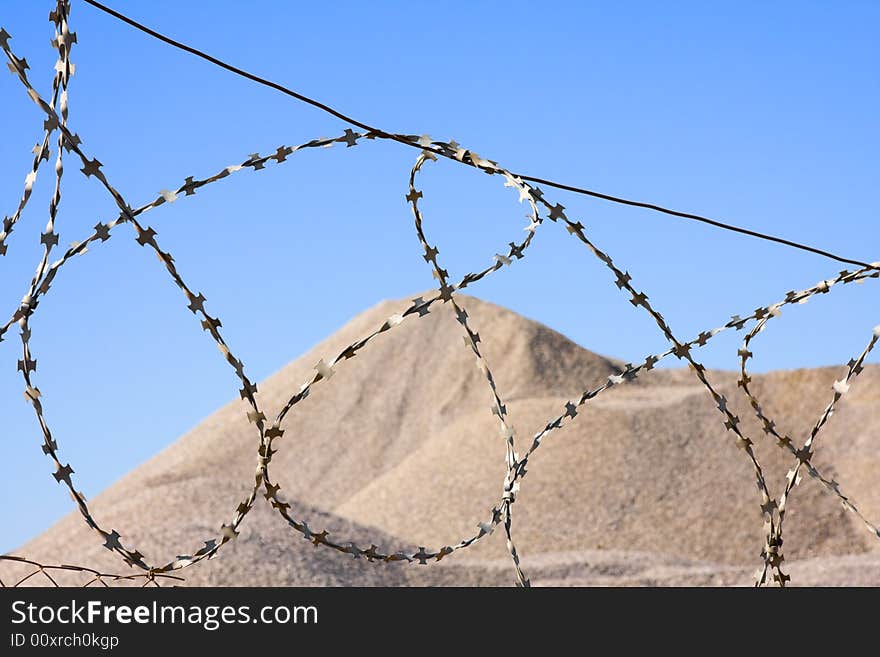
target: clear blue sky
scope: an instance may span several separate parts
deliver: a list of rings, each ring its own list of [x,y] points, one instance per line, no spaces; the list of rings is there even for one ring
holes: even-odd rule
[[[304,92],[386,130],[450,138],[514,170],[701,213],[866,260],[880,260],[877,188],[880,145],[879,4],[871,1],[553,3],[550,7],[525,2],[393,3],[185,2],[109,2],[137,19],[229,61]],[[192,287],[203,292],[252,379],[260,381],[378,300],[410,296],[435,284],[419,250],[404,194],[415,150],[369,141],[356,147],[302,152],[282,166],[242,174],[150,214],[148,220]],[[117,237],[65,268],[31,324],[48,419],[87,496],[94,495],[236,395],[237,383],[157,261],[122,229]],[[128,200],[137,206],[190,175],[206,176],[251,154],[343,132],[343,123],[160,43],[75,0],[70,23],[78,34],[70,92],[70,125]],[[683,221],[548,190],[646,292],[680,335],[689,336],[835,274],[841,268],[829,260]],[[471,291],[548,324],[590,349],[632,361],[667,346],[648,317],[627,303],[603,268],[557,226],[546,224],[526,259]],[[74,507],[40,451],[40,434],[15,369],[20,347],[14,334],[0,346],[2,550],[13,549]],[[521,233],[525,209],[499,180],[441,162],[423,176],[427,227],[453,275],[479,267]],[[786,313],[756,345],[761,370],[842,363],[863,346],[878,318],[877,285],[849,286]],[[0,78],[0,213],[12,214],[44,119],[6,68]],[[34,271],[52,183],[48,166],[0,265],[0,314],[10,313]],[[55,57],[47,15],[54,1],[5,2],[0,7],[0,23],[13,35],[12,46],[31,63],[31,79],[48,94]],[[63,245],[85,236],[96,222],[117,216],[103,189],[68,166],[58,226]],[[700,355],[711,367],[736,367],[735,335]]]

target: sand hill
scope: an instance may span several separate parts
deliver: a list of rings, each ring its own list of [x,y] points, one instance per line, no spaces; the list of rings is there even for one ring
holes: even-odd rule
[[[665,369],[652,372],[589,403],[574,423],[551,435],[534,457],[514,510],[514,530],[525,568],[535,584],[747,584],[758,565],[763,533],[750,465],[730,439],[707,393],[686,370]],[[288,417],[271,469],[286,498],[313,527],[394,550],[423,545],[440,547],[470,535],[499,497],[504,471],[504,447],[489,409],[489,395],[448,306],[381,336],[359,356],[341,365],[331,382],[320,384]],[[158,562],[199,547],[228,517],[249,483],[255,463],[255,436],[239,400],[221,409],[168,448],[120,480],[90,503],[97,518]],[[214,560],[184,571],[190,584],[259,585],[350,585],[511,584],[502,531],[434,566],[378,565],[314,547],[292,531],[263,503],[247,517],[240,536]],[[521,446],[571,399],[620,370],[621,362],[590,352],[544,326],[490,303],[462,296],[510,412]],[[880,583],[880,542],[808,478],[794,494],[786,521],[785,556],[795,583]],[[875,480],[880,454],[875,438],[880,422],[880,368],[871,366],[862,374],[819,439],[815,464],[837,479],[870,519],[880,519],[880,489]],[[819,368],[755,376],[755,389],[766,397],[765,410],[800,440],[829,399],[831,386],[842,368]],[[259,385],[261,403],[268,416],[305,382],[314,364],[372,330],[407,304],[385,301],[358,316],[325,341]],[[122,567],[73,514],[15,553],[42,560],[89,564],[119,572]],[[767,440],[753,422],[747,424],[772,483],[779,487],[791,459]],[[737,402],[741,419],[750,416],[732,373],[713,372],[720,388]]]

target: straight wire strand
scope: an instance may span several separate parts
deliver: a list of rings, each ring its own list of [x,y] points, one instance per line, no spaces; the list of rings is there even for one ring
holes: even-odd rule
[[[877,269],[877,264],[870,264],[859,260],[847,258],[813,246],[730,224],[699,215],[670,209],[656,204],[627,199],[530,175],[513,173],[513,175],[527,181],[614,203],[641,208],[667,215],[699,222],[715,227],[812,253],[842,263]],[[170,38],[94,0],[82,1],[137,29],[167,44],[196,56],[224,69],[257,83],[271,88],[312,106],[356,127],[396,141],[407,146],[424,150],[424,146],[393,133],[389,133],[351,117],[321,102],[306,96],[280,84],[253,74],[214,57],[200,50]],[[437,155],[450,157],[441,151],[433,151]]]

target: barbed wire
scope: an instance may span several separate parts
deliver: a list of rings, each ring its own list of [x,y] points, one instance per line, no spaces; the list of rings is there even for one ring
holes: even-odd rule
[[[40,577],[54,587],[69,586],[67,581],[61,583],[53,577],[51,573],[75,573],[80,576],[82,588],[86,588],[94,584],[108,588],[115,584],[134,584],[141,582],[142,587],[152,586],[161,587],[163,582],[170,584],[186,581],[182,577],[160,573],[148,572],[123,575],[106,573],[85,566],[66,564],[43,564],[34,560],[12,555],[0,555],[0,564],[17,565],[22,567],[22,572],[6,581],[0,576],[0,587],[5,588],[19,587]]]
[[[838,286],[880,277],[880,263],[859,263],[860,269],[844,271],[806,290],[789,292],[780,300],[684,341],[677,338],[663,316],[633,283],[632,277],[591,241],[582,222],[569,219],[562,204],[551,202],[531,178],[515,174],[453,141],[438,141],[426,136],[392,134],[368,127],[362,132],[348,128],[337,137],[323,137],[294,146],[280,145],[272,155],[254,154],[205,178],[188,177],[175,189],[163,189],[155,199],[134,209],[108,179],[99,160],[86,154],[81,139],[68,128],[68,82],[75,69],[69,54],[77,39],[68,26],[69,0],[58,0],[50,18],[56,29],[53,45],[58,52],[50,102],[45,101],[29,82],[27,61],[11,52],[8,33],[0,27],[0,46],[29,97],[44,113],[44,136],[34,149],[35,156],[17,210],[4,222],[0,240],[0,256],[8,250],[5,242],[27,206],[41,163],[50,159],[49,145],[53,132],[58,131],[54,191],[50,202],[48,227],[41,235],[43,253],[33,278],[19,306],[0,330],[0,342],[12,325],[19,325],[23,353],[17,365],[25,384],[25,399],[33,408],[43,436],[42,450],[54,465],[54,479],[66,486],[86,525],[98,535],[104,546],[140,573],[114,576],[84,566],[46,565],[15,555],[0,556],[0,561],[33,567],[17,584],[42,576],[55,584],[51,571],[72,571],[91,576],[87,584],[144,579],[144,585],[159,585],[159,579],[183,581],[179,576],[169,574],[214,557],[233,539],[260,494],[291,528],[315,545],[381,564],[402,561],[424,565],[439,562],[453,552],[468,548],[502,525],[518,586],[529,586],[513,537],[512,510],[530,458],[550,434],[573,421],[584,405],[608,389],[631,381],[671,355],[686,363],[714,401],[729,432],[750,463],[761,498],[760,507],[765,526],[765,543],[755,585],[774,582],[783,587],[790,578],[782,569],[782,526],[787,502],[799,481],[802,467],[849,510],[879,539],[880,531],[841,490],[839,483],[826,477],[812,464],[813,444],[880,337],[880,327],[875,328],[866,349],[849,362],[847,374],[833,385],[833,396],[800,449],[787,434],[781,436],[750,387],[747,366],[751,342],[786,305],[803,302]],[[73,480],[74,469],[60,458],[58,441],[47,423],[41,392],[34,380],[38,362],[32,348],[30,321],[63,267],[76,256],[86,255],[90,246],[108,241],[122,223],[131,225],[136,243],[153,251],[186,299],[187,306],[231,366],[242,388],[238,390],[257,438],[257,463],[251,488],[216,534],[194,549],[169,559],[152,559],[124,542],[118,530],[100,525]],[[156,231],[139,220],[152,209],[190,195],[243,169],[261,170],[270,164],[281,165],[298,152],[345,143],[346,149],[374,140],[390,140],[421,149],[409,177],[408,201],[425,259],[440,287],[429,299],[418,297],[365,336],[347,345],[331,361],[319,360],[308,378],[270,422],[256,399],[257,387],[221,335],[222,321],[205,310],[206,298],[184,280],[172,255],[159,246]],[[409,320],[427,317],[438,305],[451,307],[464,333],[463,339],[490,391],[492,413],[496,416],[505,452],[505,471],[500,499],[485,515],[473,534],[438,548],[422,547],[382,552],[375,543],[367,547],[310,527],[281,495],[269,472],[275,444],[286,433],[281,424],[296,405],[309,396],[314,386],[333,377],[337,364],[355,357],[376,338]],[[631,304],[649,314],[672,347],[608,377],[605,383],[565,403],[562,412],[535,434],[522,456],[517,455],[514,429],[491,369],[479,347],[481,339],[456,293],[523,258],[545,219],[562,227],[603,263]],[[494,255],[490,264],[466,274],[455,284],[438,260],[439,248],[428,240],[424,227],[423,193],[415,183],[425,164],[441,157],[502,178],[530,207],[525,239]],[[743,341],[739,384],[766,433],[796,459],[780,496],[773,496],[753,447],[726,399],[713,385],[704,366],[692,354],[723,331],[742,329],[754,322]],[[60,206],[64,150],[80,161],[85,177],[95,178],[114,201],[120,214],[111,222],[96,224],[91,234],[67,248],[61,257],[50,264],[50,255],[60,240],[54,226]]]

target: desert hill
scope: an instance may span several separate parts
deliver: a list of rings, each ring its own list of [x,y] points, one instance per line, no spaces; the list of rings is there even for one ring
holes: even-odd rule
[[[535,584],[745,584],[758,565],[762,539],[759,499],[747,460],[730,439],[708,394],[686,370],[657,369],[588,403],[574,422],[550,436],[533,458],[514,509],[514,533],[526,570]],[[314,528],[394,549],[450,545],[471,534],[501,494],[505,450],[489,408],[490,396],[449,307],[436,307],[425,319],[409,319],[342,365],[288,416],[271,469],[285,497]],[[223,408],[90,502],[95,516],[156,561],[164,561],[212,536],[246,492],[255,464],[256,437],[239,399]],[[512,580],[501,531],[436,566],[376,565],[313,547],[262,503],[246,519],[240,536],[214,560],[184,571],[190,584],[360,585],[509,584]],[[621,370],[622,361],[594,354],[547,327],[483,300],[461,295],[510,413],[520,449],[572,399]],[[880,542],[808,477],[794,493],[786,520],[785,555],[793,576],[805,583],[880,583]],[[880,519],[880,486],[875,485],[880,449],[875,439],[880,423],[880,370],[872,365],[865,370],[818,439],[815,463],[827,476],[834,476],[870,519]],[[819,368],[755,375],[754,390],[765,396],[764,409],[800,441],[830,397],[831,386],[842,368]],[[259,398],[266,415],[274,415],[306,380],[319,358],[329,358],[407,306],[405,300],[379,303],[259,385]],[[88,564],[117,571],[124,569],[73,514],[15,553],[41,560]],[[792,459],[764,438],[729,372],[710,373],[734,404],[755,442],[768,478],[778,489]]]

